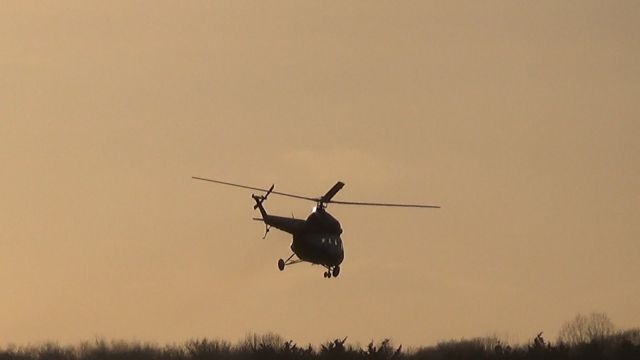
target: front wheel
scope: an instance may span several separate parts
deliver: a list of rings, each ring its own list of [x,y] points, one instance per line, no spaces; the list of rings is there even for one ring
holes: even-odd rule
[[[280,271],[283,271],[285,267],[285,263],[283,259],[279,259],[278,262],[278,267]]]
[[[339,266],[335,266],[332,273],[333,277],[337,277],[338,276],[340,272],[340,268]]]

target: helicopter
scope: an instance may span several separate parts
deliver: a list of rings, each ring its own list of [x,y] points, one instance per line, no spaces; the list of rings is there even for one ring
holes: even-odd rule
[[[324,278],[338,277],[341,270],[340,266],[344,259],[344,249],[341,237],[342,229],[339,221],[326,211],[326,206],[330,204],[416,208],[441,208],[434,205],[341,201],[333,200],[334,196],[346,185],[340,180],[323,195],[319,197],[310,197],[274,191],[274,184],[268,189],[254,187],[212,179],[193,176],[193,179],[262,192],[263,195],[251,194],[255,202],[254,209],[260,211],[261,217],[252,220],[262,221],[265,225],[264,240],[272,227],[290,234],[293,238],[290,247],[293,253],[286,260],[278,259],[278,270],[283,271],[288,266],[302,262],[306,262],[325,267]],[[311,201],[317,203],[310,215],[304,220],[268,214],[263,205],[270,194],[274,194],[299,199]]]

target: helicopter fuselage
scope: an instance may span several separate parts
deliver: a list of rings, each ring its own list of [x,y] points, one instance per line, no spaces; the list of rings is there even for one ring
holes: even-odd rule
[[[300,260],[324,266],[328,268],[334,267],[340,265],[344,259],[344,250],[341,236],[342,230],[339,222],[323,208],[317,208],[304,220],[271,215],[267,214],[261,204],[259,205],[262,215],[262,220],[268,226],[276,228],[292,235],[293,239],[291,249]]]
[[[304,226],[300,232],[293,234],[293,241],[291,245],[291,249],[301,260],[329,267],[340,265],[344,259],[344,250],[341,237],[342,230],[338,221],[325,211],[314,211],[307,219]]]

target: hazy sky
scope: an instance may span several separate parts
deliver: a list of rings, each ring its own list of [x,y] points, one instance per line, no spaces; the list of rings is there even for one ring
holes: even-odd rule
[[[69,342],[98,338],[169,342],[204,336],[238,340],[248,332],[272,331],[303,344],[347,336],[355,343],[388,337],[407,345],[430,344],[447,339],[493,334],[524,342],[542,330],[553,339],[562,323],[579,312],[604,311],[621,328],[640,326],[640,39],[640,4],[636,1],[467,1],[349,1],[34,2],[18,1],[0,5],[0,340],[3,344],[54,340]],[[339,279],[324,280],[321,268],[300,263],[279,273],[275,262],[290,255],[288,235],[274,230],[262,241],[263,225],[253,221],[251,192],[191,180],[192,175],[216,178],[313,196],[324,194],[338,179],[347,183],[336,200],[439,203],[441,210],[334,207],[327,209],[343,223],[346,256]],[[305,217],[314,204],[273,196],[264,204],[274,214]]]

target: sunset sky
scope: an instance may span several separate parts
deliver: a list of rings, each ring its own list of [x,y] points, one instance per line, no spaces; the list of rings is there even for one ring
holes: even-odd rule
[[[274,332],[304,345],[348,336],[351,343],[389,338],[409,346],[433,344],[441,340],[497,335],[508,341],[527,341],[541,331],[554,340],[560,326],[578,313],[605,312],[619,328],[640,327],[640,2],[634,1],[95,1],[8,1],[0,7],[0,346],[53,340],[67,343],[102,338],[172,343],[203,336],[236,341],[249,332]],[[443,209],[396,209],[329,206],[328,210],[342,222],[346,256],[339,279],[325,280],[322,267],[299,264],[278,272],[277,259],[289,257],[290,236],[274,230],[262,241],[264,226],[255,221],[251,191],[192,180],[195,175],[311,196],[323,195],[338,179],[346,184],[335,200],[430,203]],[[272,195],[264,204],[270,213],[305,218],[314,204]]]

